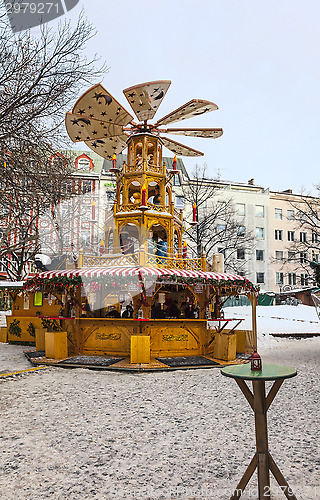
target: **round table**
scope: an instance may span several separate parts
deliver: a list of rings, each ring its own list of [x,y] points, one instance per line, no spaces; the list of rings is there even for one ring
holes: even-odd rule
[[[267,411],[285,379],[293,377],[297,375],[297,371],[293,368],[279,365],[268,365],[262,364],[262,371],[251,371],[251,363],[239,365],[233,365],[225,367],[221,371],[222,375],[233,378],[236,382],[243,393],[254,412],[255,418],[256,452],[232,496],[229,500],[236,500],[240,498],[254,471],[257,467],[258,473],[258,482],[259,500],[266,499],[270,499],[270,476],[269,471],[271,471],[286,496],[290,500],[297,500],[293,492],[286,481],[280,470],[274,461],[268,449]],[[275,381],[266,397],[265,381]],[[252,393],[246,382],[252,381],[253,391]]]

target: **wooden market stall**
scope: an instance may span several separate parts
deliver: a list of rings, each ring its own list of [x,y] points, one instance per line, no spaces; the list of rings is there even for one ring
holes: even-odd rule
[[[16,297],[13,315],[9,320],[9,330],[12,323],[21,327],[23,340],[31,340],[26,337],[32,323],[38,329],[40,320],[44,329],[55,331],[58,340],[64,331],[67,350],[64,357],[75,355],[96,355],[128,357],[135,362],[148,362],[151,358],[206,355],[227,361],[234,360],[237,352],[251,352],[256,345],[255,335],[249,332],[232,330],[242,321],[223,317],[221,306],[225,298],[232,295],[246,294],[252,300],[256,294],[253,285],[243,277],[232,274],[134,266],[111,266],[71,270],[43,272],[26,282],[23,295]],[[28,300],[30,307],[27,318],[22,305]],[[126,317],[132,306],[131,317]]]

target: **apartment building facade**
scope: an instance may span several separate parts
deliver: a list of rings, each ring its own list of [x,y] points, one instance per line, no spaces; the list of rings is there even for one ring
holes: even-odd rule
[[[315,285],[312,272],[309,263],[312,260],[319,262],[319,241],[318,234],[313,225],[308,222],[311,207],[313,207],[316,214],[319,203],[317,198],[293,194],[291,190],[281,192],[270,192],[270,249],[271,263],[270,267],[271,289],[278,292],[296,288],[301,288]]]

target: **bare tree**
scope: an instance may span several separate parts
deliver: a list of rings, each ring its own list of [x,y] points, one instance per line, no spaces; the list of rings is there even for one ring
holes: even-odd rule
[[[198,224],[190,227],[187,231],[191,245],[199,258],[204,251],[209,259],[219,249],[224,252],[226,270],[230,270],[238,272],[245,272],[246,268],[246,263],[245,254],[249,252],[254,237],[244,228],[243,219],[236,215],[232,198],[221,201],[220,197],[221,189],[214,180],[210,179],[206,176],[206,165],[201,167],[196,165],[189,183],[183,187],[184,198],[188,205],[192,206],[195,202],[197,206],[197,220]],[[186,220],[192,220],[191,213],[186,213]]]
[[[41,251],[51,256],[59,256],[74,253],[78,254],[82,250],[85,254],[87,250],[92,255],[98,252],[98,227],[92,222],[92,197],[88,194],[78,194],[78,195],[63,201],[51,208],[42,216],[40,221],[39,240],[41,247]],[[82,225],[86,225],[86,229],[81,228]]]
[[[15,35],[4,17],[0,19],[0,209],[1,216],[0,241],[0,256],[12,279],[21,279],[26,271],[25,265],[38,249],[37,223],[40,217],[48,208],[56,206],[60,200],[72,196],[63,188],[71,175],[68,158],[60,158],[54,153],[60,148],[65,147],[68,141],[64,129],[64,117],[66,111],[85,86],[96,81],[105,70],[105,65],[96,70],[97,57],[88,61],[83,52],[86,43],[95,33],[94,29],[81,15],[75,29],[67,22],[60,24],[57,33],[44,26],[39,37],[32,36],[29,30]]]
[[[320,202],[319,197],[304,195],[299,200],[290,202],[295,214],[295,227],[297,234],[296,239],[289,249],[292,253],[292,259],[294,258],[296,270],[302,271],[306,274],[305,285],[309,278],[314,278],[313,273],[316,272],[316,280],[320,275],[319,269],[320,257]],[[320,195],[320,186],[316,186],[317,189]]]
[[[66,109],[83,88],[98,78],[106,68],[95,69],[97,59],[87,60],[83,53],[86,42],[91,39],[95,32],[92,26],[81,15],[75,28],[71,28],[70,22],[61,23],[56,33],[44,25],[38,38],[31,35],[29,30],[17,35],[12,33],[10,26],[3,19],[0,24],[0,142],[5,144],[7,150],[16,149],[17,145],[37,150],[41,145],[58,147],[65,134],[62,126]]]

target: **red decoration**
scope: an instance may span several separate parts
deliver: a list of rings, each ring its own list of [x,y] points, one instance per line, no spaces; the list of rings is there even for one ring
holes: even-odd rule
[[[193,205],[193,221],[194,223],[198,221],[196,221],[197,211],[197,206],[195,202]]]
[[[183,246],[183,258],[186,259],[187,257],[187,243],[188,242],[184,241]]]
[[[109,171],[116,174],[116,176],[119,172],[120,170],[121,169],[117,168],[116,163],[117,157],[116,159],[116,154],[114,154],[112,158],[112,168],[109,169]]]
[[[177,158],[178,157],[174,156],[173,161],[173,170],[176,170],[177,168]]]
[[[146,206],[146,188],[145,183],[142,187],[142,206]]]

